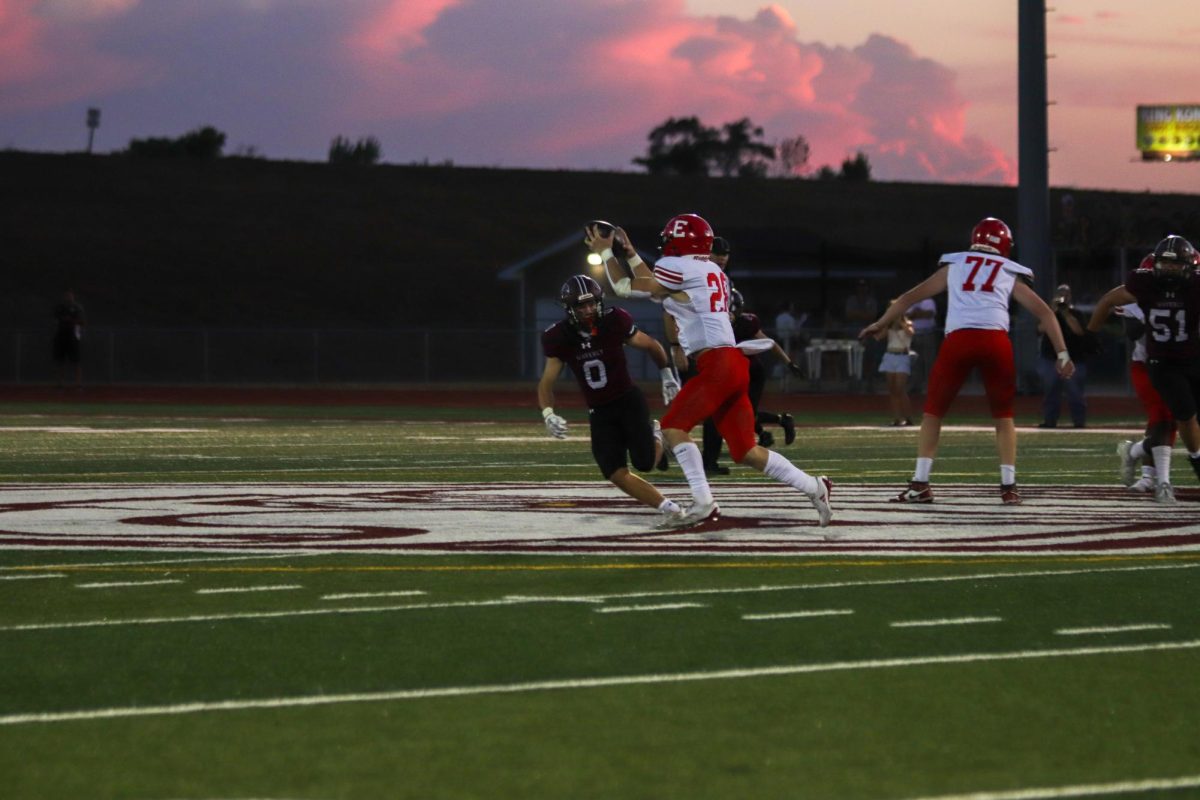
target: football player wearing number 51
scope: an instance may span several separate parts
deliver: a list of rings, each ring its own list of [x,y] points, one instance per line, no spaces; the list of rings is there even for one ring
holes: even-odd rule
[[[832,516],[829,499],[832,483],[825,477],[808,475],[779,454],[757,444],[754,411],[749,398],[749,362],[744,352],[761,352],[775,345],[771,339],[753,339],[737,344],[729,315],[731,306],[729,278],[710,258],[714,237],[711,225],[697,214],[681,214],[668,221],[661,234],[662,254],[652,269],[643,262],[624,230],[593,224],[586,227],[584,243],[602,259],[609,282],[619,297],[645,297],[659,301],[676,322],[679,345],[697,364],[697,374],[684,385],[662,419],[662,434],[687,479],[694,501],[689,510],[673,523],[673,527],[684,528],[718,519],[720,513],[706,478],[702,454],[689,435],[690,430],[710,416],[727,444],[734,461],[745,464],[803,493],[818,512],[818,526],[827,527]],[[614,244],[622,247],[633,276],[627,276],[613,252]]]
[[[894,300],[879,319],[859,332],[860,339],[880,333],[916,303],[945,291],[948,295],[945,338],[930,372],[924,412],[920,428],[915,472],[908,486],[892,502],[929,503],[934,498],[928,482],[939,442],[942,420],[970,373],[979,368],[994,422],[1000,467],[1000,491],[1003,504],[1019,504],[1021,500],[1016,483],[1016,432],[1013,420],[1013,401],[1016,391],[1016,373],[1009,331],[1009,297],[1034,314],[1055,349],[1057,373],[1067,380],[1074,371],[1056,315],[1026,281],[1033,271],[1008,258],[1014,241],[1010,229],[1003,221],[988,216],[973,228],[968,251],[942,255],[935,273]]]

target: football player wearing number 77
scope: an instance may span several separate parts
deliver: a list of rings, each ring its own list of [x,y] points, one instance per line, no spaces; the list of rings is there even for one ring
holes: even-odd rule
[[[771,339],[753,339],[737,344],[730,320],[730,281],[721,268],[709,260],[714,237],[711,226],[696,214],[681,214],[668,221],[661,235],[663,257],[655,263],[653,270],[642,261],[627,234],[618,227],[615,232],[606,225],[587,225],[584,243],[602,258],[609,282],[619,297],[647,297],[659,300],[677,324],[680,347],[697,363],[697,375],[683,386],[662,419],[662,434],[685,475],[694,500],[688,512],[669,522],[670,527],[686,528],[719,518],[719,510],[706,479],[702,454],[689,435],[690,430],[710,416],[728,445],[732,458],[804,493],[818,512],[818,525],[825,528],[832,517],[829,500],[832,483],[824,476],[814,477],[795,467],[787,458],[756,443],[755,414],[749,398],[749,362],[744,352],[761,352],[775,345]],[[627,276],[613,253],[614,243],[622,248],[634,277]]]
[[[1009,301],[1011,297],[1035,316],[1055,349],[1057,373],[1067,380],[1075,372],[1055,313],[1024,280],[1032,276],[1032,270],[1008,258],[1014,239],[1005,222],[988,216],[973,228],[969,250],[943,255],[935,273],[894,300],[880,318],[860,332],[859,339],[878,334],[917,303],[942,292],[948,292],[945,338],[932,366],[919,436],[915,472],[908,486],[892,502],[927,503],[934,501],[929,482],[944,417],[969,374],[979,368],[994,422],[1000,466],[1000,488],[1002,504],[1019,504],[1021,500],[1016,483],[1016,432],[1013,420],[1013,401],[1016,390],[1015,366],[1009,332]]]

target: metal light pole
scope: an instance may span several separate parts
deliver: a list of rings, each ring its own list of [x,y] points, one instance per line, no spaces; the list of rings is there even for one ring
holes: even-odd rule
[[[1018,244],[1017,260],[1034,270],[1036,291],[1044,298],[1049,298],[1056,284],[1050,237],[1048,170],[1046,12],[1044,0],[1019,0],[1018,39],[1018,117],[1019,151],[1018,217],[1015,238]]]

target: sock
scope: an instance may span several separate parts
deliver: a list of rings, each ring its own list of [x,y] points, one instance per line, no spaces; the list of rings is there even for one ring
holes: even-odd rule
[[[1157,471],[1154,466],[1143,464],[1141,472],[1143,478],[1153,481],[1156,479]]]
[[[664,499],[662,503],[657,507],[659,511],[665,514],[674,514],[680,511],[680,507],[673,501],[669,499]]]
[[[918,457],[916,461],[916,466],[913,481],[927,483],[930,477],[933,460],[932,458],[922,458]]]
[[[774,451],[769,451],[767,463],[763,471],[765,475],[790,486],[802,492],[811,497],[815,496],[819,490],[819,485],[817,479],[796,467],[786,458]]]
[[[1169,446],[1157,446],[1152,449],[1154,468],[1157,474],[1158,483],[1170,483],[1170,465],[1172,448]]]
[[[1015,465],[1004,465],[1000,465],[1001,485],[1008,486],[1016,483],[1015,474]]]
[[[705,504],[713,502],[713,496],[705,475],[702,456],[699,449],[694,443],[689,441],[675,446],[672,451],[676,461],[680,466],[688,482],[695,504]]]
[[[1200,453],[1195,453],[1189,452],[1188,461],[1191,466],[1199,478],[1200,476]]]
[[[1129,452],[1131,458],[1134,459],[1142,458],[1146,455],[1145,440],[1139,440],[1132,445]]]

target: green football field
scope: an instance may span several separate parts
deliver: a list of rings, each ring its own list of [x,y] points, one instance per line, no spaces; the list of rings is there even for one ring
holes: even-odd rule
[[[849,415],[825,414],[782,451],[801,467],[834,480],[834,525],[822,532],[795,496],[741,467],[713,484],[725,514],[720,529],[662,535],[647,528],[651,516],[598,479],[578,412],[568,441],[548,439],[535,415],[506,410],[130,407],[43,407],[14,404],[0,410],[0,796],[183,798],[716,798],[747,797],[874,798],[1192,797],[1200,795],[1200,587],[1200,489],[1177,450],[1178,506],[1162,507],[1117,485],[1114,445],[1137,428],[1134,419],[1099,419],[1087,430],[1022,431],[1018,471],[1027,503],[1015,510],[999,506],[993,440],[981,418],[947,429],[934,471],[938,502],[924,509],[886,503],[912,471],[916,431],[877,428]],[[687,496],[677,467],[650,477],[670,496]]]

